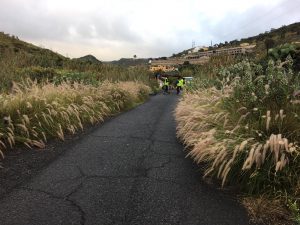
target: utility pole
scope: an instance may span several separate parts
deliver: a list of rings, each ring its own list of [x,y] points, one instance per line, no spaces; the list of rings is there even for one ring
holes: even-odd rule
[[[195,46],[195,41],[193,39],[192,44],[192,48],[196,47]]]

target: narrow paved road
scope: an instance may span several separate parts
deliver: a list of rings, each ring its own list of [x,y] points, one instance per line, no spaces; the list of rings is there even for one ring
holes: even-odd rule
[[[119,224],[142,225],[176,224],[189,225],[248,225],[248,218],[243,208],[231,197],[203,183],[197,168],[190,159],[185,158],[182,145],[177,142],[175,131],[175,124],[173,113],[177,100],[177,96],[167,96],[159,95],[152,98],[146,103],[132,110],[106,122],[90,134],[74,142],[71,148],[41,172],[28,183],[14,190],[10,194],[0,201],[0,225],[43,225],[96,224],[100,225]]]

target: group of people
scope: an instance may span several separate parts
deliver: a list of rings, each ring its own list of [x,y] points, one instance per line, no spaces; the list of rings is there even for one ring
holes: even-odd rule
[[[180,94],[180,93],[183,89],[183,87],[185,83],[184,78],[180,77],[178,77],[176,81],[173,85],[176,87],[176,91],[177,95]],[[163,86],[164,94],[168,94],[170,93],[170,89],[172,86],[171,87],[170,82],[168,78],[166,77],[164,80]]]

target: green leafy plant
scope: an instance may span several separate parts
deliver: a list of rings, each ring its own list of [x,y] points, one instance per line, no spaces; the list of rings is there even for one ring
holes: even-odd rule
[[[292,212],[294,223],[295,221],[296,225],[299,225],[300,223],[300,207],[298,203],[297,205],[297,201],[288,200],[288,201],[287,205],[291,212]]]
[[[222,69],[219,74],[221,88],[214,88],[200,90],[187,93],[180,102],[176,112],[178,124],[178,135],[190,149],[190,155],[198,162],[207,164],[205,176],[211,175],[220,178],[223,184],[239,184],[241,188],[250,193],[260,193],[282,191],[295,195],[294,189],[297,184],[298,173],[300,166],[300,150],[298,143],[300,121],[298,117],[300,111],[300,107],[297,93],[300,86],[298,75],[291,70],[292,62],[290,56],[284,63],[270,61],[265,72],[261,66],[249,61],[244,61]]]
[[[294,55],[296,52],[296,45],[287,43],[286,44],[278,46],[274,48],[269,49],[268,52],[269,56],[273,58],[275,60],[283,60],[289,55]]]

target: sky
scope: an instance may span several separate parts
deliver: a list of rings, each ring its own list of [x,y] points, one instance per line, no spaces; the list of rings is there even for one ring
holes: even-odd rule
[[[249,37],[276,28],[296,22],[300,22],[300,0],[150,0],[37,0],[0,0],[0,31],[17,36],[21,39],[39,46],[50,49],[70,58],[75,58],[90,54],[103,61],[117,60],[121,58],[132,58],[134,54],[139,58],[148,58],[166,56],[170,56],[183,50],[191,48],[194,40],[196,46],[205,46],[231,40]]]

